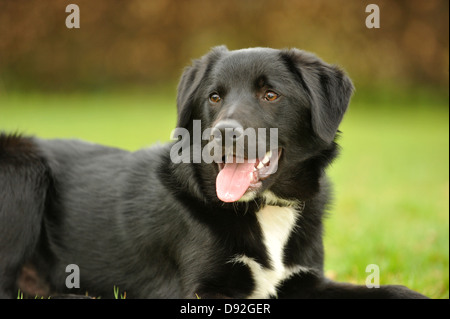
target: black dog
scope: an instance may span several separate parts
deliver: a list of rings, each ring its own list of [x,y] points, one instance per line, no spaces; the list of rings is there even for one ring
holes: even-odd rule
[[[337,154],[336,135],[353,90],[352,82],[342,71],[303,51],[259,48],[234,51],[219,46],[188,67],[182,76],[178,91],[178,115],[179,139],[169,144],[133,152],[72,140],[45,140],[0,134],[0,297],[17,297],[17,281],[23,267],[31,265],[47,283],[51,293],[89,294],[93,296],[111,297],[114,285],[127,293],[127,298],[306,298],[419,298],[423,296],[402,286],[383,286],[375,288],[332,282],[323,276],[322,221],[328,200],[330,187],[323,172]],[[78,265],[80,287],[68,289],[66,266]],[[244,134],[248,128],[257,129],[256,155],[250,155],[250,134]],[[213,147],[214,162],[196,159],[208,145]],[[206,138],[198,139],[199,124],[202,130],[214,128]],[[261,138],[264,131],[277,133],[276,138]],[[245,140],[242,154],[238,154],[237,142]]]

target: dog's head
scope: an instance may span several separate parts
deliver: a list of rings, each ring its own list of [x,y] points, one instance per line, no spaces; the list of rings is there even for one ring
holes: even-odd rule
[[[178,89],[177,105],[178,111],[178,126],[186,129],[192,134],[196,134],[195,123],[201,123],[202,137],[202,148],[209,148],[204,154],[213,154],[213,164],[218,198],[225,202],[242,201],[272,195],[280,199],[297,200],[308,197],[317,187],[323,170],[335,156],[337,146],[334,142],[340,123],[347,108],[353,89],[352,81],[338,68],[328,64],[311,54],[296,49],[280,50],[265,48],[256,48],[232,51],[223,46],[217,47],[187,68],[182,76]],[[205,136],[205,129],[209,130]]]

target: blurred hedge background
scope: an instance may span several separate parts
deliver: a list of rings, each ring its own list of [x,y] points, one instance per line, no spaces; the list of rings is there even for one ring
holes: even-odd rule
[[[176,85],[184,67],[214,46],[224,44],[233,49],[255,46],[295,47],[314,52],[328,62],[340,65],[349,73],[357,89],[341,127],[342,154],[328,171],[335,185],[335,199],[325,226],[326,272],[333,279],[365,284],[365,266],[374,263],[380,266],[381,284],[402,284],[435,298],[449,298],[449,115],[448,91],[449,79],[449,0],[232,0],[222,1],[188,0],[0,0],[0,130],[22,132],[48,138],[73,137],[132,150],[160,141],[167,141],[176,122],[175,100]],[[80,7],[81,29],[67,29],[65,7],[73,2]],[[380,9],[380,29],[366,29],[366,5],[376,3]]]
[[[138,85],[163,84],[177,79],[182,69],[190,60],[203,54],[212,46],[225,43],[231,49],[254,46],[296,47],[315,52],[327,61],[344,66],[359,87],[377,84],[427,87],[446,91],[448,86],[448,43],[449,31],[448,18],[449,2],[445,0],[362,1],[332,0],[301,1],[295,0],[241,0],[219,1],[197,0],[186,1],[172,0],[95,0],[50,1],[46,0],[0,0],[0,80],[2,90],[22,88],[54,90],[89,90]],[[379,4],[381,16],[381,29],[369,29],[365,27],[366,7],[370,3]],[[81,29],[67,29],[65,8],[70,2],[80,6]]]

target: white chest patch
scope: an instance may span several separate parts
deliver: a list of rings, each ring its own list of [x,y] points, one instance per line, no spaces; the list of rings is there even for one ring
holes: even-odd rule
[[[271,269],[266,268],[254,260],[254,259],[244,255],[239,255],[234,257],[232,262],[241,262],[249,267],[255,283],[255,288],[249,298],[267,298],[271,296],[277,296],[276,288],[279,283],[296,273],[307,270],[308,269],[300,266],[294,267],[285,267],[283,263],[283,254],[284,248],[295,225],[298,214],[295,209],[291,207],[266,206],[258,212],[256,216],[262,230],[263,242],[267,250],[272,265]]]

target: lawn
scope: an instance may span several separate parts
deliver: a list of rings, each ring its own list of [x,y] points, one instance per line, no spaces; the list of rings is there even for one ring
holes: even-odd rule
[[[371,104],[361,99],[355,99],[342,124],[340,142],[343,150],[328,172],[335,186],[335,199],[325,224],[326,270],[328,276],[340,281],[348,281],[363,284],[369,274],[365,272],[367,264],[379,265],[381,284],[393,283],[406,285],[433,298],[448,298],[449,268],[448,264],[449,244],[449,122],[448,105],[428,105],[422,101],[414,103],[385,102],[381,105]],[[73,137],[133,150],[158,142],[168,141],[176,120],[174,89],[170,94],[152,93],[78,94],[16,94],[0,95],[0,129],[12,132],[22,132],[48,138],[58,137],[69,138]]]

